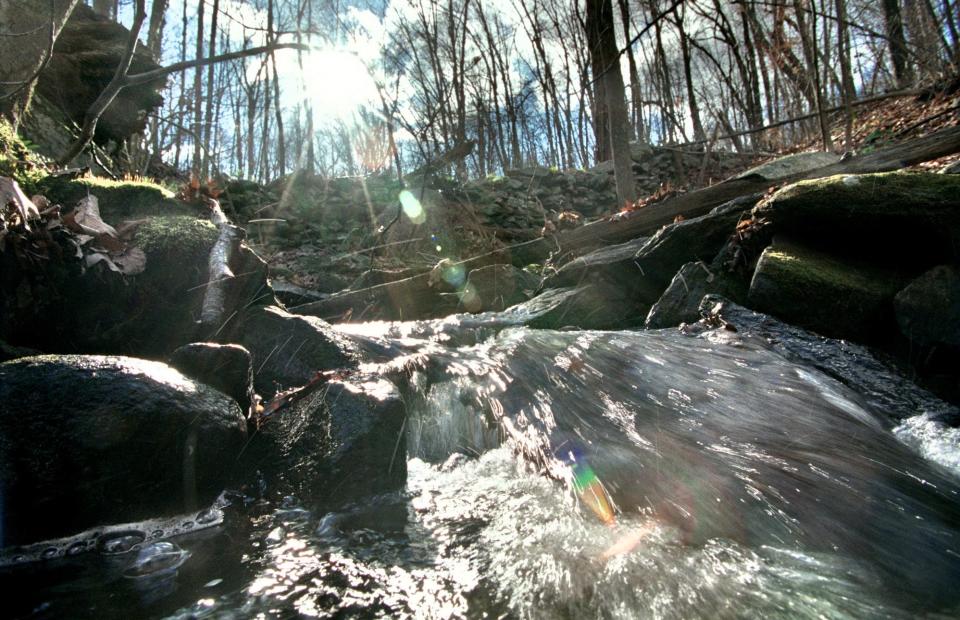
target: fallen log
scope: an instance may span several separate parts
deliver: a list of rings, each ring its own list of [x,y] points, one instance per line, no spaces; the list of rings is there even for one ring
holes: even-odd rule
[[[706,214],[713,208],[740,196],[764,192],[772,186],[840,174],[857,174],[893,171],[960,152],[960,125],[937,131],[927,136],[886,147],[833,164],[791,175],[770,179],[753,175],[736,177],[702,189],[679,195],[640,209],[563,232],[538,244],[531,242],[515,254],[526,264],[544,259],[559,248],[564,255],[576,256],[601,245],[622,243],[634,238],[651,234],[663,226],[672,223],[678,216],[688,219]]]

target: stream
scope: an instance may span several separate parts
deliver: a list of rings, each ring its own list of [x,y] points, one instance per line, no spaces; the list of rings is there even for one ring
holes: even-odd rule
[[[374,357],[367,371],[403,372],[407,410],[408,483],[406,490],[331,510],[297,497],[273,498],[268,489],[231,491],[220,497],[220,519],[191,533],[152,543],[136,537],[127,545],[2,573],[9,617],[60,618],[514,617],[519,618],[949,618],[960,613],[960,435],[937,427],[920,412],[876,411],[852,390],[815,369],[793,363],[761,343],[719,330],[695,337],[672,331],[545,331],[509,325],[509,316],[418,323],[355,325],[341,328],[366,343]]]

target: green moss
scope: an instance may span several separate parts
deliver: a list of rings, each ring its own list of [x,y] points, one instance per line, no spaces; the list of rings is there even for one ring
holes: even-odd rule
[[[189,216],[157,216],[150,219],[139,227],[134,238],[134,245],[144,250],[148,256],[161,254],[173,257],[179,256],[185,258],[209,253],[218,236],[218,230],[211,222]]]
[[[29,148],[28,144],[21,139],[6,120],[0,118],[0,176],[13,177],[28,196],[37,193],[39,183],[46,175],[43,159]]]
[[[764,254],[765,269],[770,277],[803,287],[852,290],[872,295],[889,296],[899,291],[899,281],[890,277],[888,272],[863,266],[853,266],[828,255],[794,246],[787,247],[770,247]]]
[[[960,178],[956,175],[947,175],[928,173],[892,172],[860,175],[839,175],[794,183],[778,191],[762,207],[773,212],[802,209],[808,213],[820,210],[860,212],[881,215],[914,214],[918,210],[954,205],[960,208]]]
[[[157,184],[141,181],[116,181],[95,177],[76,179],[64,179],[51,176],[44,179],[40,184],[40,191],[54,202],[70,206],[89,194],[98,197],[101,214],[106,221],[115,223],[124,219],[133,219],[153,215],[189,214],[196,212],[194,208],[175,199],[172,192]]]

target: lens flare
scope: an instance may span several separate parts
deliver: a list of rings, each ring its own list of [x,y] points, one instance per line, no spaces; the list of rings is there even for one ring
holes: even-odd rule
[[[419,200],[409,190],[402,190],[398,196],[403,212],[413,224],[418,225],[423,224],[426,220],[426,214]]]

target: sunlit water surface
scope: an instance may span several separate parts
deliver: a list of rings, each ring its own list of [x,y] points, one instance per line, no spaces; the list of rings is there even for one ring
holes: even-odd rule
[[[957,435],[916,412],[894,431],[850,390],[815,370],[793,365],[761,346],[732,337],[691,337],[672,332],[558,332],[476,326],[467,338],[448,323],[366,328],[383,363],[404,354],[414,369],[407,386],[409,471],[408,489],[330,511],[303,498],[261,499],[253,492],[227,494],[222,526],[109,555],[90,553],[7,574],[5,592],[13,592],[14,617],[359,617],[842,618],[957,617],[960,609],[960,526]]]

